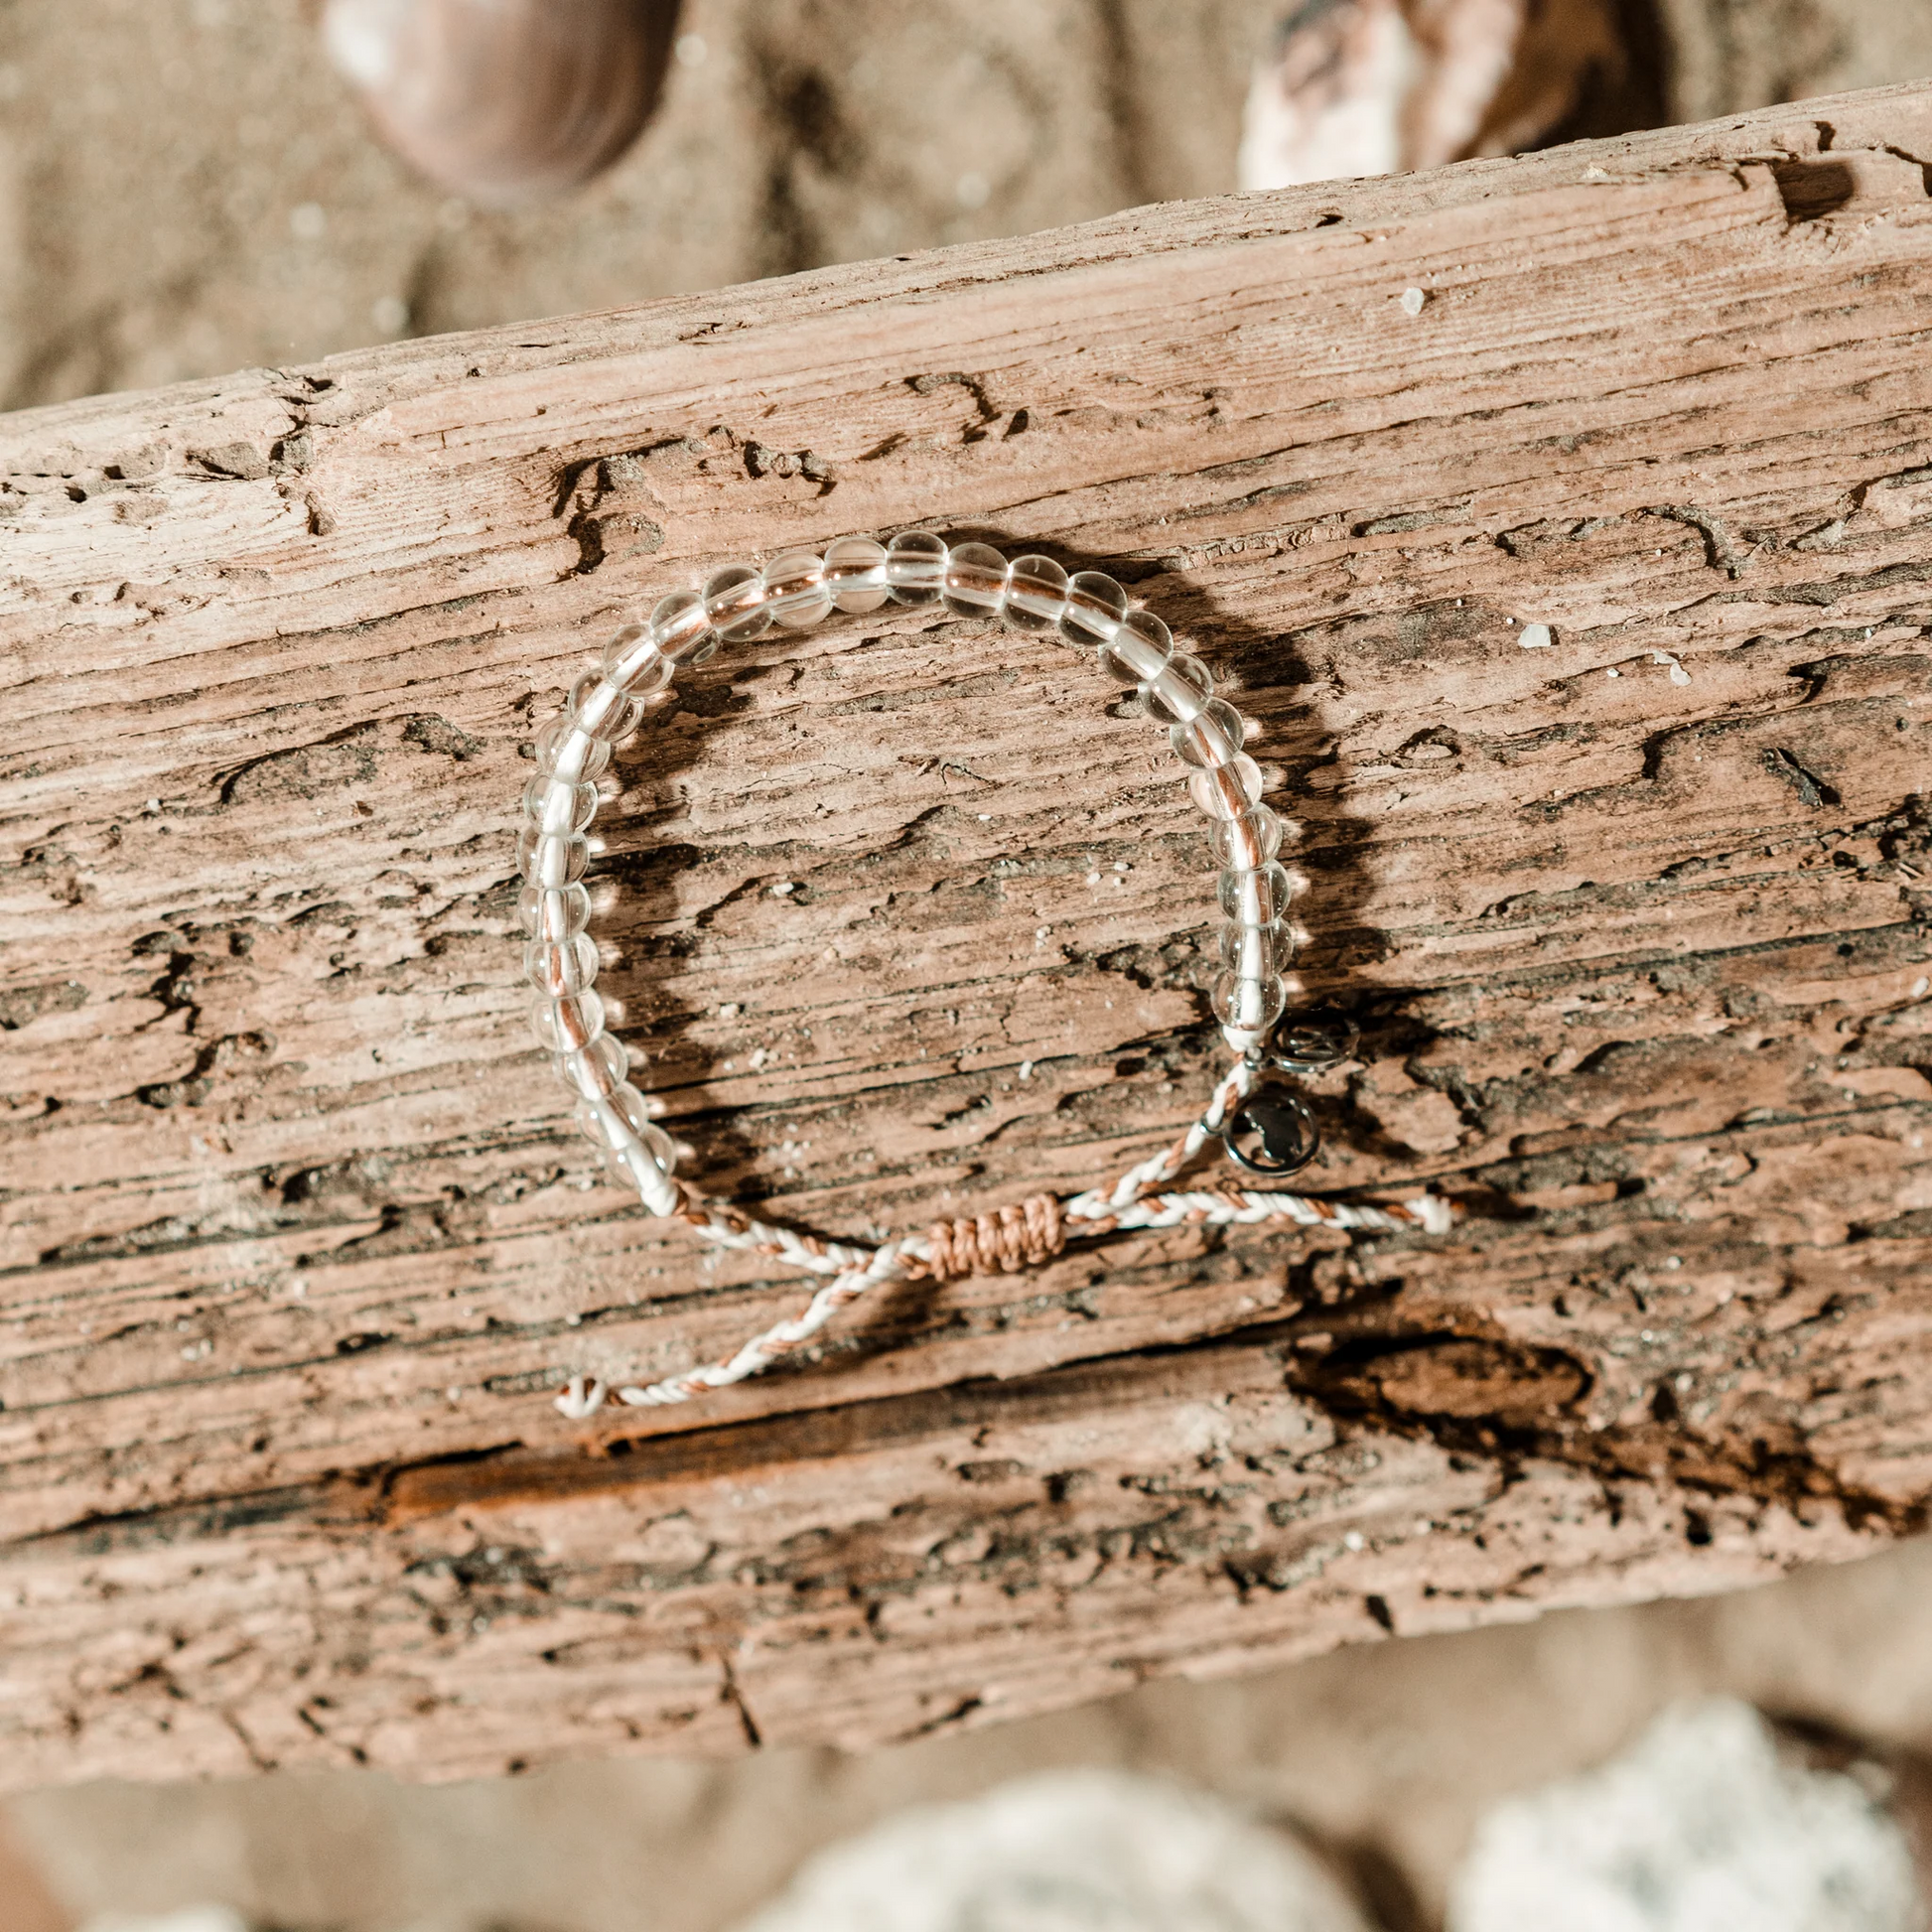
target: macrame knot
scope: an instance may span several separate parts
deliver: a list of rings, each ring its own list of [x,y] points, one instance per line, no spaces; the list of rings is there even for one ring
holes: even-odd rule
[[[1066,1236],[1057,1195],[1038,1193],[1019,1203],[974,1216],[934,1223],[927,1232],[929,1251],[922,1271],[938,1282],[973,1273],[1016,1272],[1057,1256],[1065,1246]]]

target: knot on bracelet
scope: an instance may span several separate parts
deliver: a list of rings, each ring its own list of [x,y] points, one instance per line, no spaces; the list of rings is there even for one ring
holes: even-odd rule
[[[921,1271],[939,1283],[965,1274],[1018,1271],[1058,1256],[1067,1242],[1058,1196],[1041,1192],[1013,1205],[972,1216],[934,1223],[927,1231],[929,1250]]]

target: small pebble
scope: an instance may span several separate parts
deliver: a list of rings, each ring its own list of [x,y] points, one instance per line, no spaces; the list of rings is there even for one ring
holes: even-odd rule
[[[1427,300],[1426,292],[1419,287],[1410,287],[1404,291],[1400,299],[1400,305],[1404,313],[1411,317],[1420,316]]]
[[[1018,1072],[1018,1076],[1021,1081],[1030,1080],[1035,1068],[1035,1062],[1030,1059],[1021,1062]]]

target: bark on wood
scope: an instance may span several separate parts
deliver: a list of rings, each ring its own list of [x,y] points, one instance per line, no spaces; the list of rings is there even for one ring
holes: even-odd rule
[[[1221,1672],[1375,1635],[1743,1582],[1912,1530],[1932,1476],[1928,712],[1932,510],[1932,89],[1906,88],[1427,176],[1139,211],[1088,227],[10,418],[0,425],[7,700],[0,804],[0,1091],[7,1095],[0,1468],[8,1780],[347,1760],[447,1776],[589,1749],[883,1737],[1038,1709],[1162,1672]],[[1030,1274],[901,1292],[848,1321],[811,1362],[693,1409],[561,1423],[544,1398],[573,1367],[650,1376],[715,1352],[798,1297],[745,1261],[709,1264],[600,1181],[523,1028],[509,856],[525,742],[621,613],[722,560],[928,519],[1114,569],[1233,678],[1303,830],[1305,986],[1362,1018],[1362,1056],[1325,1081],[1323,1188],[1439,1182],[1472,1207],[1453,1239],[1128,1238]],[[898,1227],[1090,1177],[1172,1134],[1198,1105],[1213,1056],[1204,848],[1161,748],[1059,647],[910,612],[743,647],[690,682],[676,720],[621,759],[599,926],[643,1071],[710,1185],[833,1233]]]

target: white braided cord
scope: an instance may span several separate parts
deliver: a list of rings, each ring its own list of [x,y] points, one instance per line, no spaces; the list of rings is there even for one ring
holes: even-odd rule
[[[723,1204],[695,1198],[686,1217],[701,1238],[723,1248],[770,1255],[806,1273],[832,1275],[800,1312],[764,1328],[729,1356],[651,1384],[617,1386],[582,1374],[574,1375],[554,1405],[570,1421],[586,1420],[612,1398],[631,1408],[676,1405],[754,1377],[801,1349],[840,1311],[882,1284],[924,1278],[933,1243],[921,1232],[868,1250],[801,1234],[780,1224],[759,1221]],[[1218,1135],[1230,1112],[1253,1090],[1256,1068],[1244,1057],[1221,1079],[1201,1116],[1165,1151],[1127,1170],[1116,1182],[1060,1200],[1069,1239],[1090,1239],[1118,1231],[1146,1231],[1180,1226],[1252,1226],[1272,1220],[1365,1232],[1448,1232],[1453,1219],[1449,1202],[1430,1194],[1384,1206],[1324,1200],[1284,1191],[1235,1189],[1148,1192],[1173,1177]]]

